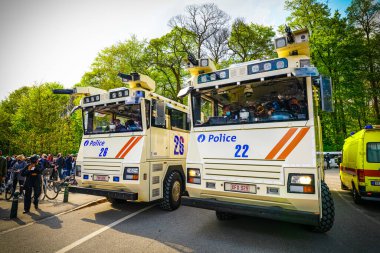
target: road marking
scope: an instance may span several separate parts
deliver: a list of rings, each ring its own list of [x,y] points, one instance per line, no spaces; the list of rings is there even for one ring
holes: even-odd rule
[[[57,253],[64,253],[76,247],[90,239],[111,228],[145,211],[155,206],[156,205],[151,205],[133,213],[126,216],[102,228],[78,240],[67,246],[56,252]]]
[[[379,221],[376,219],[372,217],[367,215],[366,213],[356,206],[351,202],[347,200],[343,197],[339,191],[336,191],[339,197],[345,202],[352,207],[353,207],[353,209],[360,213],[373,222],[378,225],[380,225],[380,221]],[[335,188],[334,190],[336,190]]]
[[[31,222],[21,226],[13,228],[3,231],[0,232],[0,235],[3,235],[7,233],[21,229],[32,225],[36,223],[41,223],[48,220],[52,219],[56,217],[76,211],[87,207],[103,203],[107,201],[107,199],[105,198],[100,198],[102,199],[95,200],[69,210],[56,214],[52,216],[47,217],[40,220],[34,221]]]

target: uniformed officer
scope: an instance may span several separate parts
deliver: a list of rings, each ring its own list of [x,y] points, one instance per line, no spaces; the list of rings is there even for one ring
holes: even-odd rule
[[[34,202],[35,209],[38,209],[38,203],[39,197],[41,190],[42,180],[41,178],[42,168],[38,163],[38,157],[33,155],[30,159],[30,163],[23,169],[21,173],[26,179],[24,185],[25,192],[24,207],[24,212],[22,213],[29,213],[31,204],[31,199],[32,189],[34,192],[34,199],[33,204]]]

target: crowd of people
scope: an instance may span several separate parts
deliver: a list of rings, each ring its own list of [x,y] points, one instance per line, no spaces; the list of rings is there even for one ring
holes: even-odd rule
[[[8,156],[4,158],[1,149],[0,152],[0,182],[8,182],[9,178],[13,179],[13,189],[16,189],[17,185],[19,185],[21,194],[24,193],[24,213],[29,213],[31,202],[31,195],[34,190],[34,198],[33,202],[36,209],[38,209],[38,201],[41,191],[42,179],[41,175],[46,169],[50,169],[51,173],[49,172],[51,179],[58,180],[58,178],[62,181],[65,177],[75,173],[76,156],[69,154],[64,158],[60,153],[56,156],[43,154],[39,155],[33,155],[29,157],[25,157],[24,155],[18,155]]]

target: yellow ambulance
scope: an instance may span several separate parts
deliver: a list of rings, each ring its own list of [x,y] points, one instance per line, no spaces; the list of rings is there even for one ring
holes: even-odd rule
[[[358,204],[362,202],[363,199],[372,199],[376,198],[380,199],[380,126],[374,126],[368,125],[362,130],[352,135],[345,140],[342,153],[343,155],[340,167],[340,172],[341,188],[345,190],[351,190],[353,195],[354,202]]]

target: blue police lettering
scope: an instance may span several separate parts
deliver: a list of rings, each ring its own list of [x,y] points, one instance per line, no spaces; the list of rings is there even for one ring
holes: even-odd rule
[[[92,146],[104,146],[105,145],[105,141],[97,140],[93,141],[90,141],[89,145]]]
[[[208,137],[208,142],[236,142],[236,136],[233,136],[225,134],[220,134],[216,135],[210,134]]]

